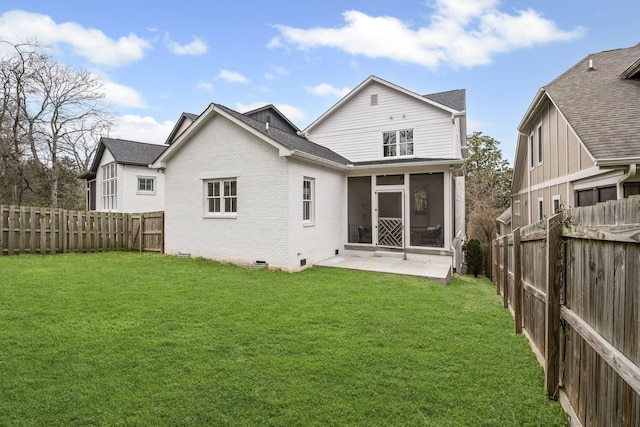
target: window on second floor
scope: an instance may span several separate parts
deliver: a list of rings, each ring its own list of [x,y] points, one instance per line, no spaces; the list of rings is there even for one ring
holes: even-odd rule
[[[383,153],[384,157],[413,156],[413,129],[408,130],[390,131],[383,132]]]
[[[542,130],[542,125],[539,125],[537,129],[537,133],[538,153],[538,164],[541,164],[543,161],[543,151]]]
[[[529,167],[532,169],[534,166],[534,138],[533,133],[530,137],[529,150]]]

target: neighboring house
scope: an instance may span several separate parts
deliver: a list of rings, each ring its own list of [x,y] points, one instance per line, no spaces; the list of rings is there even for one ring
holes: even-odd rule
[[[183,253],[243,264],[264,261],[273,267],[296,271],[345,251],[369,255],[382,248],[409,257],[420,257],[426,261],[445,262],[454,269],[459,268],[458,250],[464,235],[464,181],[462,167],[466,153],[466,119],[464,90],[422,96],[373,76],[366,80],[298,135],[297,129],[273,105],[243,114],[214,103],[169,140],[170,145],[150,167],[164,171],[165,183],[165,252]]]
[[[512,233],[512,228],[511,224],[512,220],[512,216],[511,207],[509,207],[499,216],[497,218],[498,227],[499,227],[497,231],[499,236],[503,236]]]
[[[640,174],[635,174],[640,160],[640,44],[633,47],[607,51],[589,55],[538,92],[518,127],[519,132],[512,187],[512,227],[515,228],[537,222],[562,208],[589,205],[604,201],[624,198],[640,192]]]
[[[145,212],[160,211],[164,209],[164,177],[162,173],[148,167],[167,147],[165,145],[151,144],[103,137],[100,141],[94,158],[90,170],[79,176],[86,181],[87,197],[87,209],[98,211],[129,212]]]

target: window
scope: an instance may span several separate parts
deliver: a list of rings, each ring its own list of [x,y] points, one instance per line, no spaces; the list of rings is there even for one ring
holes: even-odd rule
[[[209,180],[205,181],[205,215],[211,215],[218,216],[238,213],[237,212],[237,184],[236,179],[221,179],[217,180]]]
[[[314,208],[313,204],[314,200],[314,178],[303,178],[303,222],[308,223],[312,223],[314,220]]]
[[[520,216],[521,214],[521,203],[518,199],[517,201],[514,201],[513,208],[513,214],[516,216]]]
[[[155,192],[155,178],[149,177],[138,177],[138,181],[137,190],[138,192],[151,193]]]
[[[370,104],[371,106],[378,105],[378,98],[377,94],[372,94],[370,97]]]
[[[560,195],[554,195],[552,198],[552,210],[551,214],[553,215],[559,212],[561,208],[561,200]]]
[[[543,161],[543,153],[542,132],[542,125],[539,125],[537,130],[538,148],[538,164],[541,164]]]
[[[409,156],[413,155],[413,130],[388,131],[383,132],[383,153],[384,157]]]
[[[624,198],[627,198],[633,195],[637,195],[640,194],[640,182],[625,182],[623,186],[624,190]]]
[[[101,170],[102,172],[102,189],[103,209],[108,210],[117,210],[117,166],[115,162],[109,164],[102,166]]]
[[[530,137],[529,151],[530,163],[529,161],[530,168],[533,168],[534,166],[534,138],[533,133]]]
[[[544,219],[544,202],[542,198],[539,198],[538,201],[538,206],[539,210],[538,214],[539,218],[540,221]]]
[[[589,206],[599,202],[604,202],[610,200],[617,200],[617,189],[615,185],[611,186],[607,186],[577,190],[576,193],[576,204],[578,207],[583,206]]]

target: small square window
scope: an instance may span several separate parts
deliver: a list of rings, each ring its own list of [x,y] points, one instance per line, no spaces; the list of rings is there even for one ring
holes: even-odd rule
[[[221,179],[217,180],[209,180],[205,181],[205,215],[219,216],[233,214],[234,216],[237,212],[237,183],[236,179]]]

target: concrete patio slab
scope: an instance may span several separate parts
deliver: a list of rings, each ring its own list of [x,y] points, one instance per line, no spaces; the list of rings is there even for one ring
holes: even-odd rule
[[[345,256],[340,255],[315,263],[316,266],[351,269],[358,270],[381,272],[393,274],[417,276],[426,278],[437,281],[443,284],[448,284],[451,278],[451,267],[448,263],[425,262],[408,260],[390,257],[367,257]]]

